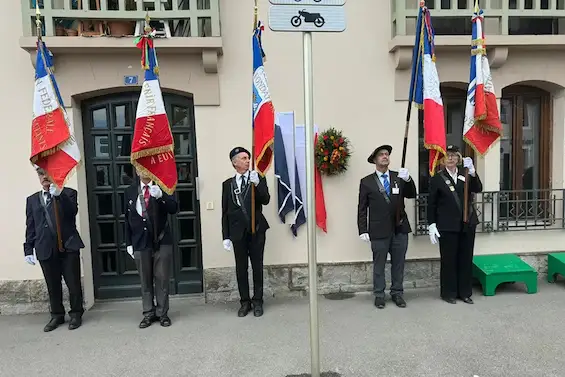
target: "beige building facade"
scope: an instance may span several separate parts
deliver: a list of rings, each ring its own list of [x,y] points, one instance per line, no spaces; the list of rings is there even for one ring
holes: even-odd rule
[[[210,300],[237,298],[233,255],[223,250],[221,234],[221,182],[233,173],[227,154],[233,146],[251,147],[251,44],[253,0],[168,0],[149,12],[152,20],[165,20],[170,36],[156,41],[166,107],[172,127],[179,170],[179,214],[172,219],[173,232],[177,242],[170,292]],[[544,272],[543,253],[563,249],[564,233],[565,76],[562,63],[565,59],[565,3],[559,0],[497,1],[485,6],[487,43],[505,135],[484,158],[474,158],[486,192],[476,198],[481,221],[475,254],[518,252]],[[83,156],[82,165],[68,185],[79,190],[79,229],[87,247],[82,252],[85,297],[87,308],[99,300],[140,296],[138,276],[123,243],[122,194],[134,175],[128,161],[139,85],[125,85],[125,76],[144,78],[133,36],[121,37],[121,28],[131,35],[153,1],[82,1],[85,9],[73,9],[74,1],[44,0],[45,42],[54,55],[55,75]],[[358,180],[374,170],[365,159],[379,143],[392,144],[392,169],[400,168],[417,1],[410,0],[348,0],[345,6],[348,27],[344,33],[313,34],[315,123],[321,128],[338,127],[351,141],[353,152],[347,174],[323,179],[328,220],[328,233],[317,233],[320,292],[369,290],[372,283],[372,256],[369,246],[359,240],[356,221]],[[0,60],[0,70],[5,73],[1,107],[7,119],[0,143],[6,158],[2,170],[5,180],[0,190],[3,216],[0,274],[0,310],[4,313],[46,310],[46,293],[40,267],[25,264],[22,249],[25,227],[25,198],[40,188],[29,160],[35,53],[34,0],[7,1],[0,17],[8,32],[3,39],[4,58]],[[437,63],[445,109],[449,142],[464,147],[461,137],[469,68],[471,1],[428,1],[436,30]],[[267,235],[265,258],[267,295],[301,295],[307,292],[307,267],[306,226],[300,228],[297,239],[277,217],[277,185],[272,167],[267,176],[272,199],[264,211],[271,227]],[[406,287],[437,286],[439,282],[439,253],[425,235],[426,152],[423,148],[417,109],[412,110],[406,164],[421,195],[406,206],[414,233],[409,242]],[[303,123],[302,42],[300,33],[276,33],[266,28],[263,39],[267,59],[265,66],[276,111],[295,111],[298,123]],[[259,0],[260,20],[268,21],[269,0]],[[59,19],[71,20],[63,31]],[[101,27],[106,33],[119,35],[98,36]]]

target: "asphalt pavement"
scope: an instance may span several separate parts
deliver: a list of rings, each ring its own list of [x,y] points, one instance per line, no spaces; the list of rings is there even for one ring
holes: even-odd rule
[[[64,326],[45,334],[42,330],[48,319],[47,315],[0,316],[0,377],[98,376],[267,377],[285,377],[291,375],[303,375],[310,372],[309,310],[308,299],[268,299],[265,303],[265,315],[259,319],[249,315],[244,318],[237,318],[238,303],[216,304],[202,304],[181,297],[171,301],[172,327],[162,328],[158,323],[145,330],[138,329],[141,306],[137,301],[98,304],[85,314],[83,326],[71,332]],[[330,376],[357,377],[371,376],[386,377],[565,377],[565,362],[563,354],[565,347],[565,283],[549,284],[540,281],[539,293],[528,295],[521,284],[505,286],[494,297],[484,297],[477,288],[474,295],[475,305],[469,305],[459,302],[454,306],[441,301],[437,290],[410,290],[405,293],[408,308],[398,308],[389,300],[384,310],[375,309],[370,294],[359,294],[352,297],[319,297],[320,345],[323,372]]]

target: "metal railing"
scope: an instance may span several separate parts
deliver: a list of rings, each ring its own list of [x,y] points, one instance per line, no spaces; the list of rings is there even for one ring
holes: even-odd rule
[[[69,36],[84,35],[88,36],[109,35],[121,36],[126,35],[133,35],[144,30],[142,25],[148,12],[152,26],[172,37],[220,37],[220,23],[219,0],[25,0],[21,0],[23,29],[24,36],[33,36],[37,34],[35,25],[36,9],[36,1],[40,9],[43,26],[42,35],[47,36]]]
[[[490,191],[474,194],[474,205],[479,221],[477,228],[477,233],[485,233],[515,231],[565,229],[565,189],[549,190],[525,190],[503,191]],[[414,235],[427,235],[428,194],[419,194],[415,201],[415,219],[416,223]]]
[[[488,34],[503,35],[520,34],[524,35],[539,34],[565,34],[565,0],[479,0],[480,5],[485,13],[485,30]],[[437,35],[470,35],[472,26],[470,22],[474,7],[474,0],[426,0],[426,4],[431,11],[434,29]],[[415,0],[391,0],[391,7],[392,37],[399,35],[414,35],[415,31],[419,2]]]

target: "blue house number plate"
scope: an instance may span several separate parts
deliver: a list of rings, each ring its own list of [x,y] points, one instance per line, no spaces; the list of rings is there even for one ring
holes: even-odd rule
[[[124,76],[124,85],[137,85],[138,83],[138,76],[136,75],[132,76]]]

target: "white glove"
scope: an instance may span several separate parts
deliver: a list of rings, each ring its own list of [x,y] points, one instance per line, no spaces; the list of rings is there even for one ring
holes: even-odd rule
[[[134,253],[133,246],[127,246],[126,249],[127,253],[133,258],[134,258]]]
[[[36,260],[34,256],[32,255],[27,255],[25,256],[25,260],[28,264],[33,265],[37,264],[36,263]]]
[[[62,190],[63,189],[59,189],[55,184],[51,183],[49,189],[49,193],[53,196],[59,196],[61,194]]]
[[[463,160],[463,166],[468,169],[469,174],[473,176],[475,175],[475,169],[472,158],[468,157],[465,157]]]
[[[366,242],[370,242],[370,238],[368,233],[364,233],[359,236],[359,237],[362,241]]]
[[[253,170],[251,170],[249,176],[249,181],[253,183],[256,187],[258,185],[260,181],[259,176],[257,171]]]
[[[232,251],[233,247],[232,241],[229,239],[225,239],[227,240],[223,240],[223,246],[225,250],[229,252]]]
[[[151,187],[150,185],[149,191],[151,196],[157,199],[161,198],[163,194],[161,188],[157,185],[152,185]]]
[[[436,244],[439,242],[440,234],[435,223],[428,225],[428,232],[430,239],[431,243],[435,245]]]
[[[410,176],[408,170],[405,168],[400,168],[399,170],[398,177],[402,179],[407,182],[410,180]]]

